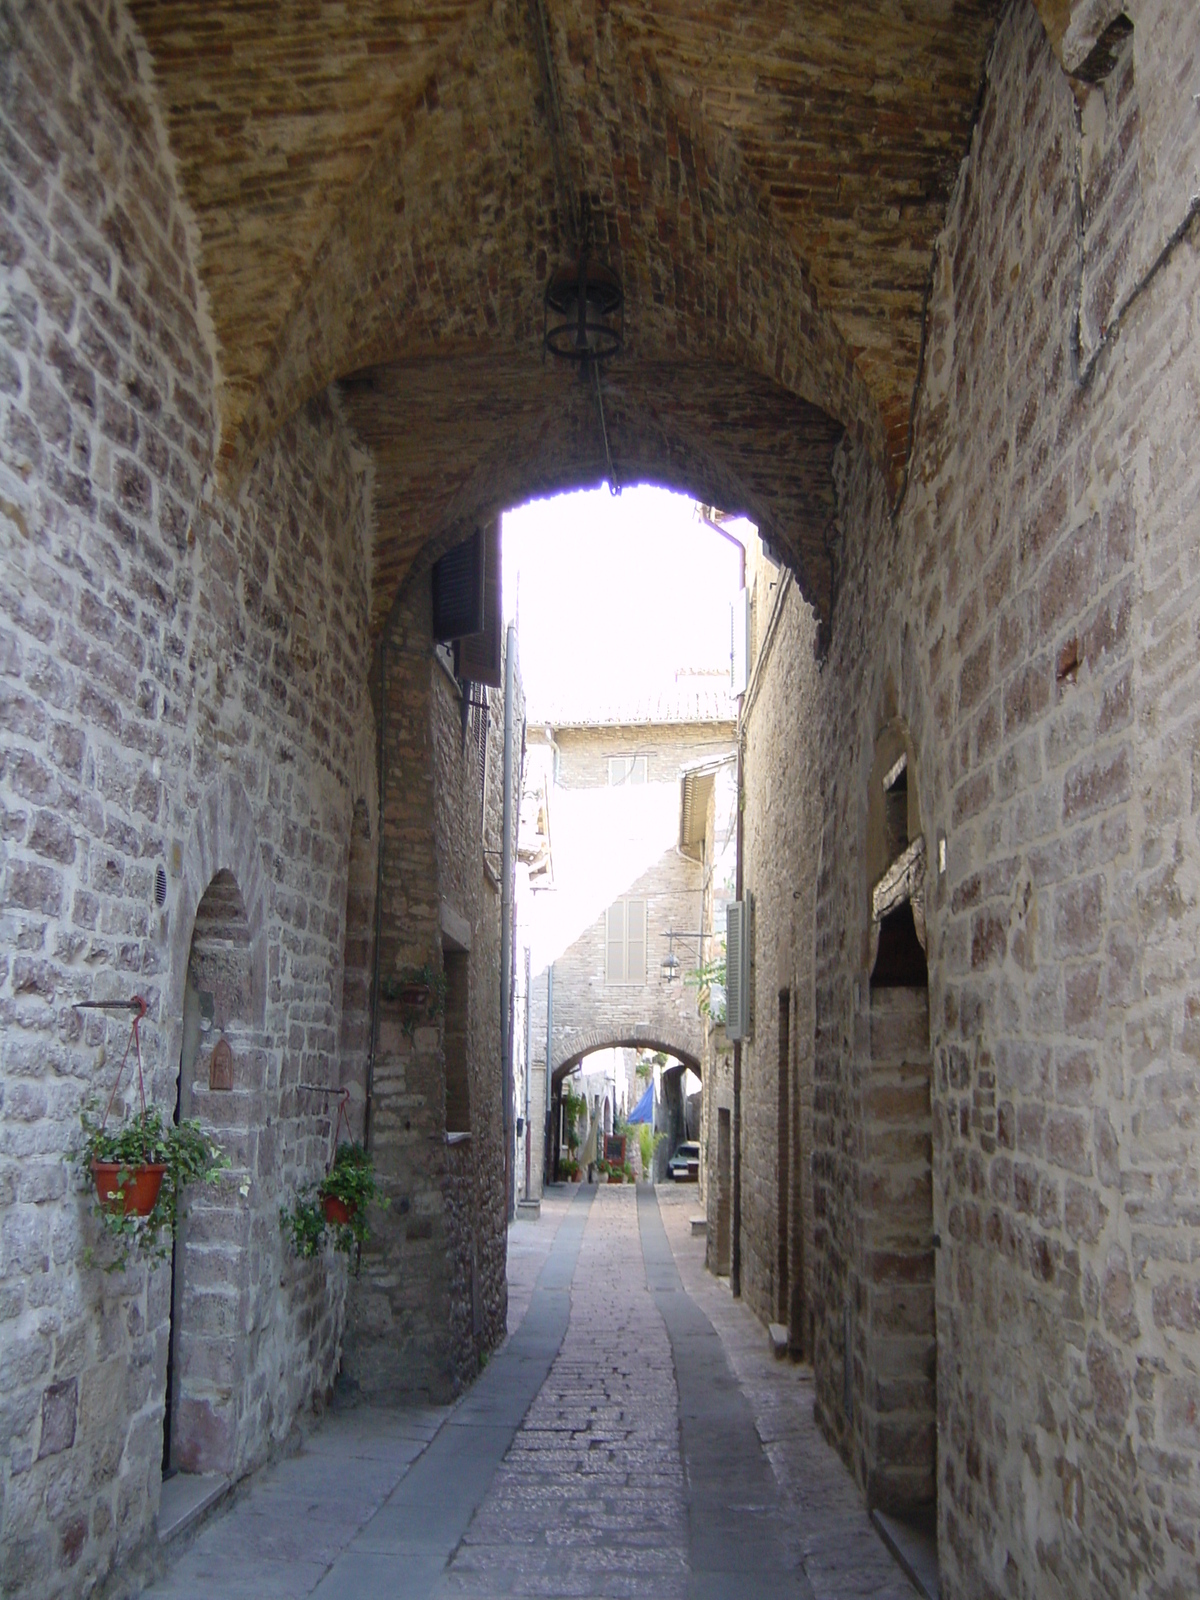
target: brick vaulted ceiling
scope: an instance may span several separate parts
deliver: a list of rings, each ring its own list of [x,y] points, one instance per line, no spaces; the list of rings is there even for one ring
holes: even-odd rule
[[[291,411],[341,378],[352,421],[377,456],[376,622],[419,549],[494,505],[536,490],[594,480],[604,467],[594,410],[570,375],[541,366],[541,296],[547,273],[569,252],[527,0],[256,0],[131,0],[150,53],[180,179],[200,229],[201,270],[219,345],[222,467],[234,480]],[[572,179],[588,196],[600,248],[625,282],[627,348],[605,375],[614,447],[622,475],[672,480],[751,514],[795,562],[811,600],[828,617],[831,450],[848,428],[874,452],[895,493],[902,483],[933,244],[967,143],[1000,0],[717,0],[546,0]]]

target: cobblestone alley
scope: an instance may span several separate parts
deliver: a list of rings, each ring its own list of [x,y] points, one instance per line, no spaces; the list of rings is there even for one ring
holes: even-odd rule
[[[539,1221],[515,1223],[510,1236],[509,1338],[478,1382],[456,1406],[434,1410],[338,1409],[308,1432],[299,1451],[269,1467],[207,1522],[148,1593],[156,1600],[284,1600],[312,1594],[324,1600],[417,1600],[426,1596],[705,1597],[905,1600],[914,1591],[875,1531],[846,1470],[815,1429],[809,1369],[773,1360],[761,1324],[703,1269],[703,1240],[690,1234],[695,1190],[585,1186],[548,1191]]]

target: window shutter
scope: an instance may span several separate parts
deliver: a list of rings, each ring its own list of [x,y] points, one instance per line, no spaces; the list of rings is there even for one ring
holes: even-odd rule
[[[489,528],[478,535],[484,551],[483,566],[483,617],[481,627],[458,639],[456,645],[456,672],[461,679],[498,688],[502,686],[501,549],[500,539],[501,523],[497,517]]]
[[[646,902],[642,900],[626,901],[626,982],[644,984],[646,980]]]
[[[477,529],[471,537],[445,554],[432,568],[433,618],[433,637],[444,642],[479,632],[484,626],[484,577],[485,545],[481,530]]]
[[[749,1033],[749,947],[747,901],[733,901],[726,906],[726,1028],[730,1040],[743,1040]]]
[[[624,981],[625,921],[625,904],[619,901],[608,907],[606,922],[606,981],[610,983],[620,983]]]

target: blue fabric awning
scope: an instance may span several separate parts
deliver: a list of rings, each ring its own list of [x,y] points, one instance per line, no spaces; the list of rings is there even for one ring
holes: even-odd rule
[[[632,1112],[627,1119],[628,1124],[641,1123],[653,1124],[653,1110],[654,1088],[652,1081],[648,1086]]]

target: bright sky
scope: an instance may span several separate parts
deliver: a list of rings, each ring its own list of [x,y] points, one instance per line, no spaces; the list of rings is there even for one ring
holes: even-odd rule
[[[567,703],[575,690],[594,700],[596,683],[603,681],[613,698],[639,687],[670,685],[678,668],[729,669],[730,603],[738,587],[738,554],[733,545],[697,520],[692,500],[659,488],[640,485],[613,498],[605,487],[529,503],[506,514],[503,523],[503,599],[508,620],[519,602],[521,669],[530,705]]]

